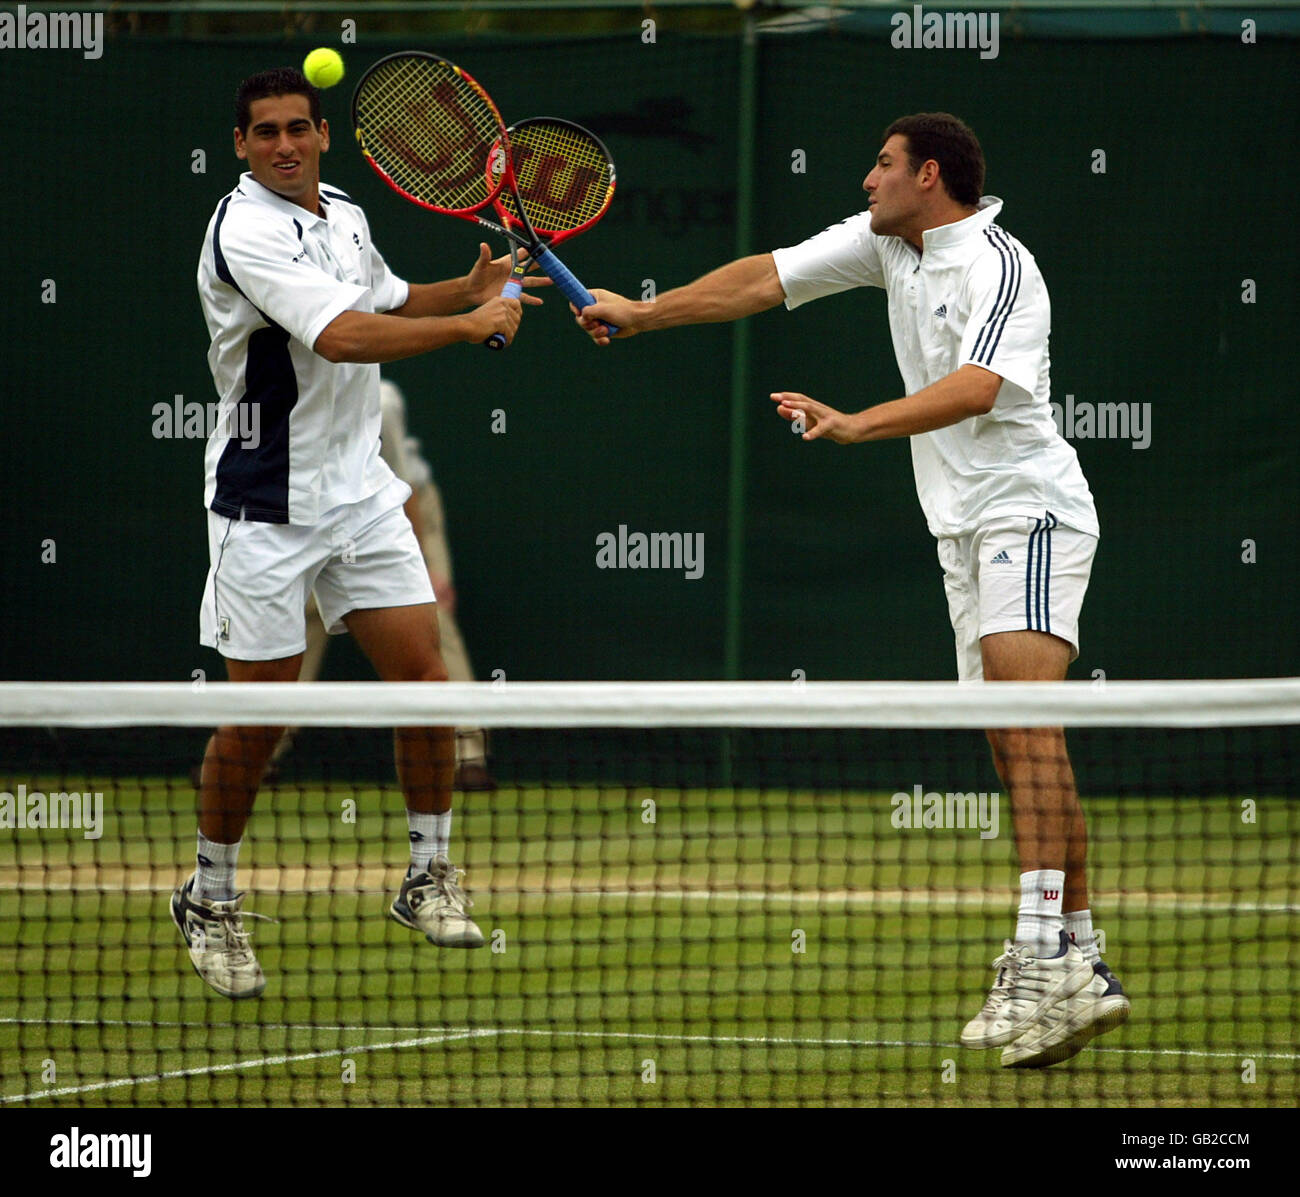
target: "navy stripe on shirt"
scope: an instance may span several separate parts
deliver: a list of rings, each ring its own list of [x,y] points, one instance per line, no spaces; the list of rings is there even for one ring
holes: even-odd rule
[[[244,372],[245,390],[231,414],[231,427],[258,427],[260,441],[255,449],[234,436],[229,438],[216,465],[215,494],[209,509],[222,516],[276,523],[289,523],[289,417],[298,399],[297,379],[290,354],[288,332],[253,303],[237,284],[221,249],[220,233],[233,193],[222,200],[213,229],[213,256],[217,275],[255,309],[268,327],[255,330],[248,337]],[[257,404],[257,422],[239,418],[238,408]]]
[[[1013,273],[1012,291],[1004,308],[996,330],[996,334],[988,350],[990,360],[995,352],[1016,303],[1023,275],[1023,269],[1019,254],[1005,233],[994,225],[985,231],[990,240],[1002,244],[1012,263]]]
[[[210,509],[218,514],[234,518],[281,524],[289,523],[290,415],[298,400],[297,378],[290,353],[288,332],[277,325],[256,330],[249,336],[244,374],[246,389],[230,419],[232,427],[257,427],[261,438],[255,448],[231,435],[217,463],[215,493]],[[258,422],[251,423],[238,417],[237,407],[258,404]]]
[[[988,365],[992,362],[993,356],[1018,295],[1022,273],[1019,254],[1000,230],[991,227],[984,230],[988,242],[998,253],[1001,265],[1001,274],[998,291],[991,311],[979,333],[971,359],[975,364]]]

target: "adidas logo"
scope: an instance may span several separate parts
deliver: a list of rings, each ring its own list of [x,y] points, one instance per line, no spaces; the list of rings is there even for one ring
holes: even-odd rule
[[[946,303],[941,305],[933,313],[936,318],[941,319],[946,318],[947,312]]]
[[[1011,559],[1006,551],[1002,550],[991,560],[990,564],[1012,564]]]

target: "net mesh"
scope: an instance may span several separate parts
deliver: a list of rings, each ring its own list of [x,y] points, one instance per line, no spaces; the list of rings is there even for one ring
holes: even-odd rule
[[[1295,752],[1300,682],[1243,685],[1065,686],[422,686],[176,687],[0,686],[0,996],[0,1096],[6,1104],[135,1105],[652,1104],[1281,1105],[1299,1098],[1300,766]],[[1045,1070],[1005,1066],[1001,1051],[962,1048],[961,1031],[986,1000],[1018,903],[1017,818],[1062,777],[1058,758],[1003,761],[1014,787],[995,772],[980,718],[1011,729],[1062,725],[1088,828],[1087,881],[1098,944],[1133,1005],[1126,1023]],[[237,865],[247,941],[267,980],[260,997],[232,1002],[198,977],[168,907],[196,863],[196,772],[213,726],[238,718],[251,736],[288,724],[300,728],[261,784]],[[408,861],[407,797],[395,776],[391,727],[421,725],[488,725],[494,790],[455,794],[448,855],[484,943],[477,950],[437,946],[390,916]]]
[[[474,79],[448,61],[424,54],[398,54],[382,60],[360,81],[352,108],[357,138],[370,164],[412,198],[431,206],[452,211],[469,210],[487,203],[492,193],[485,172],[489,150],[504,129],[494,102]]]

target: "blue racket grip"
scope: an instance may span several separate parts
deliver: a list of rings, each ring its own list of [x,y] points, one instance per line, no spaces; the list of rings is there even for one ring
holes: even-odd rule
[[[501,294],[503,298],[518,298],[522,291],[522,284],[512,278],[505,284]],[[494,333],[483,343],[491,349],[498,350],[504,348],[507,343],[503,333]]]
[[[548,248],[542,247],[533,256],[538,265],[554,283],[568,301],[580,310],[594,303],[595,299],[583,285]],[[610,325],[608,330],[611,337],[619,331],[618,327]]]

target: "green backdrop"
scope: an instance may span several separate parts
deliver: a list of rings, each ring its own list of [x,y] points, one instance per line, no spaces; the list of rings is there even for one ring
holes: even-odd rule
[[[1103,535],[1083,620],[1078,676],[1162,677],[1297,674],[1297,318],[1295,41],[1222,38],[1069,41],[1004,39],[996,60],[961,51],[894,51],[882,30],[761,37],[757,51],[752,244],[758,250],[796,242],[862,207],[861,180],[892,117],[947,108],[975,127],[989,160],[988,191],[1007,200],[1001,223],[1035,252],[1053,299],[1053,390],[1086,403],[1151,403],[1150,448],[1119,439],[1075,441],[1098,503]],[[198,646],[196,612],[206,570],[201,441],[153,439],[154,404],[213,397],[194,275],[205,222],[240,170],[230,148],[230,96],[242,75],[300,58],[312,42],[203,43],[113,38],[98,62],[70,52],[5,52],[0,68],[8,162],[0,207],[7,332],[0,343],[4,571],[0,572],[1,676],[11,679],[185,679],[198,667],[221,676],[217,655]],[[552,298],[502,356],[464,345],[391,367],[445,493],[464,629],[480,678],[499,668],[513,679],[714,678],[724,674],[732,329],[688,328],[595,350]],[[752,678],[946,678],[955,671],[939,567],[914,494],[907,445],[802,445],[768,409],[770,389],[797,389],[846,407],[899,395],[882,294],[865,291],[754,318],[749,341],[740,674]],[[734,256],[742,50],[738,38],[626,35],[586,39],[452,41],[432,47],[464,63],[489,86],[508,119],[549,112],[583,121],[605,136],[619,165],[619,191],[608,219],[565,256],[586,281],[631,293],[677,285]],[[425,281],[466,270],[479,237],[470,226],[404,205],[365,169],[351,141],[346,104],[361,68],[398,44],[367,38],[345,48],[351,78],[324,98],[335,136],[324,177],[365,204],[377,242],[399,274]],[[596,536],[623,524],[634,530],[704,533],[705,575],[596,568]],[[367,676],[351,645],[331,655],[326,676]],[[505,409],[507,433],[492,433],[493,409]],[[55,280],[57,303],[41,303],[44,279]]]

